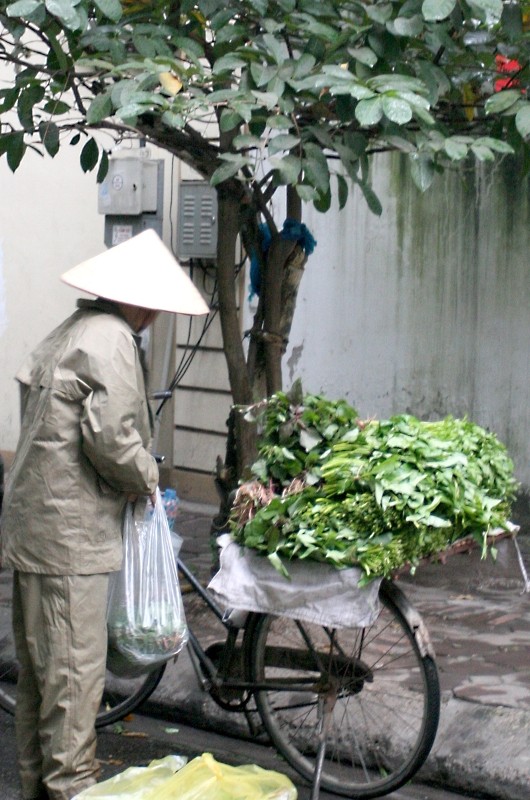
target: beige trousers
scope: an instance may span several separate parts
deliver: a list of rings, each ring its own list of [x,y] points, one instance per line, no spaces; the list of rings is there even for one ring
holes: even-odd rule
[[[51,800],[68,800],[97,781],[98,766],[95,756],[96,745],[95,720],[104,688],[107,636],[106,630],[107,574],[63,576],[53,576],[15,572],[13,592],[13,624],[19,667],[15,724],[19,769],[23,798],[35,798],[44,787]]]

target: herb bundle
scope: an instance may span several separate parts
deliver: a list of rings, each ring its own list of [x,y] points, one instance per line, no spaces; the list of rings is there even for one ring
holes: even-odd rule
[[[260,423],[259,458],[252,468],[255,480],[239,487],[231,515],[232,536],[237,542],[266,553],[277,569],[287,574],[283,559],[306,558],[327,562],[339,567],[360,566],[367,580],[377,576],[387,576],[406,564],[413,567],[423,558],[441,552],[461,537],[472,536],[480,542],[485,554],[487,535],[495,529],[506,528],[516,487],[511,459],[496,436],[470,421],[451,418],[427,423],[407,414],[380,421],[362,421],[346,401],[331,401],[317,395],[301,396],[297,387],[298,396],[279,393],[249,410]]]

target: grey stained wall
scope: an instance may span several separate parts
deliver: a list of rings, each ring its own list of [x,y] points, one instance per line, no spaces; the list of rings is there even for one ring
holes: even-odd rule
[[[385,207],[382,217],[372,215],[357,192],[342,212],[323,215],[308,209],[304,218],[319,243],[306,268],[285,363],[285,384],[301,376],[305,390],[347,397],[363,416],[383,417],[393,413],[410,412],[422,418],[439,418],[446,415],[465,416],[495,431],[508,448],[525,489],[530,488],[530,417],[527,409],[530,372],[530,271],[529,182],[514,163],[465,169],[437,178],[433,187],[423,195],[410,183],[404,158],[396,155],[379,158],[374,167],[374,185]]]

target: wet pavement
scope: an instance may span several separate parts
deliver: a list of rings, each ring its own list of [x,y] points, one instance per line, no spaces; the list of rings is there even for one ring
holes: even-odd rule
[[[513,541],[508,539],[499,543],[496,561],[481,559],[479,550],[451,557],[445,565],[436,564],[420,567],[414,576],[407,576],[399,581],[407,596],[420,612],[429,630],[436,654],[442,689],[461,699],[494,706],[506,706],[530,711],[530,594],[524,592],[524,582]],[[530,564],[530,536],[522,534],[517,541],[526,564]]]

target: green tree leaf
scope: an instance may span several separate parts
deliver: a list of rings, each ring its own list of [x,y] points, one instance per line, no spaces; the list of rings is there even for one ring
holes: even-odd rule
[[[493,151],[488,147],[484,145],[473,143],[470,148],[470,149],[479,161],[493,161],[495,158]]]
[[[218,58],[215,62],[212,70],[214,75],[219,75],[225,72],[231,73],[235,70],[241,69],[247,65],[247,63],[239,54],[231,54],[229,53]]]
[[[435,174],[434,164],[431,158],[424,156],[419,156],[414,154],[409,157],[411,160],[411,176],[414,182],[414,183],[421,192],[425,192],[431,185]]]
[[[303,202],[312,202],[317,198],[318,194],[317,190],[313,187],[309,185],[305,184],[298,184],[296,187],[296,191],[298,195]]]
[[[344,176],[337,174],[338,192],[339,209],[342,210],[345,206],[347,202],[349,190],[348,183]]]
[[[471,8],[483,14],[485,20],[488,25],[493,25],[499,22],[501,18],[503,10],[503,4],[502,0],[467,0],[467,1]]]
[[[509,154],[514,152],[513,147],[509,144],[501,140],[490,137],[480,137],[474,141],[475,145],[483,145],[489,148],[494,151],[504,154]]]
[[[250,0],[251,7],[255,9],[260,15],[265,16],[267,11],[268,4],[268,0]]]
[[[26,147],[24,140],[24,136],[22,132],[10,133],[6,138],[7,142],[6,154],[8,165],[12,172],[15,172],[19,166],[25,153]]]
[[[237,112],[230,109],[223,109],[220,119],[220,131],[227,132],[239,127],[243,121],[242,116]]]
[[[515,103],[521,99],[521,94],[518,90],[512,89],[508,89],[497,93],[488,98],[485,104],[485,110],[486,114],[497,114],[502,113],[513,107]]]
[[[98,163],[99,153],[99,149],[95,140],[91,136],[83,147],[80,156],[80,162],[83,172],[88,172],[93,170]]]
[[[48,121],[42,121],[39,125],[39,134],[47,152],[51,157],[55,156],[59,150],[60,144],[59,128],[54,122]]]
[[[20,91],[17,86],[11,89],[4,89],[0,90],[0,114],[4,113],[14,107],[18,99]]]
[[[279,134],[270,139],[268,147],[270,155],[283,151],[289,151],[300,143],[300,138],[290,134]]]
[[[43,106],[43,110],[48,114],[55,115],[63,115],[69,112],[71,107],[68,103],[60,100],[52,100],[47,101]]]
[[[81,24],[81,18],[75,7],[76,3],[75,0],[45,0],[45,6],[49,13],[61,20],[68,29],[73,30],[80,28]]]
[[[380,121],[383,115],[383,104],[381,96],[369,99],[359,101],[355,108],[355,115],[359,123],[363,126],[367,127],[375,125]]]
[[[359,181],[358,185],[359,185],[363,193],[365,199],[369,208],[372,212],[378,216],[382,215],[382,205],[378,197],[369,184],[363,181]]]
[[[443,20],[450,16],[456,6],[456,0],[424,0],[422,7],[422,13],[425,20],[429,21],[438,22]]]
[[[520,109],[517,113],[515,117],[515,122],[517,129],[522,137],[526,139],[530,134],[530,105],[527,104]]]
[[[114,22],[118,22],[122,16],[122,7],[119,0],[94,0],[95,4],[106,17]]]
[[[101,156],[96,179],[97,183],[100,184],[103,182],[108,172],[109,164],[109,160],[107,152],[103,149]]]
[[[248,163],[248,159],[242,156],[234,157],[234,160],[223,163],[215,170],[210,180],[211,185],[215,186],[235,176],[240,170],[244,166]]]
[[[264,64],[257,62],[253,62],[250,66],[250,72],[255,83],[258,88],[265,86],[275,77],[278,75],[278,69],[277,65]]]
[[[278,65],[282,64],[288,56],[288,52],[284,44],[271,34],[264,34],[262,38],[263,43],[275,61]]]
[[[91,125],[97,123],[106,118],[111,114],[112,108],[112,104],[110,96],[106,94],[102,94],[96,96],[90,105],[87,111],[87,122]]]
[[[299,181],[302,168],[302,162],[300,158],[293,155],[289,155],[280,159],[275,157],[271,158],[271,163],[274,169],[278,174],[281,183],[295,185]]]
[[[18,1],[7,6],[6,12],[9,17],[28,17],[42,4],[41,0],[16,0]]]
[[[331,204],[331,191],[329,190],[323,193],[318,193],[313,202],[315,209],[321,213],[325,213],[330,210]]]
[[[305,178],[317,189],[319,193],[324,194],[329,191],[329,184],[330,178],[328,162],[320,146],[313,143],[307,143],[304,147],[303,167]]]
[[[17,111],[19,119],[24,129],[29,131],[33,129],[34,125],[33,118],[33,112],[34,106],[40,102],[43,98],[45,93],[44,87],[37,84],[33,84],[22,90],[19,96],[17,106]]]
[[[374,67],[377,63],[378,57],[370,47],[359,47],[355,48],[350,48],[348,52],[354,59],[360,63],[370,67]]]
[[[451,160],[457,161],[466,158],[468,154],[468,144],[457,137],[446,139],[444,143],[444,149]]]
[[[385,116],[391,121],[399,125],[403,125],[410,121],[412,117],[412,110],[410,104],[406,101],[396,97],[385,95],[382,100],[382,106]]]
[[[409,17],[403,16],[398,16],[393,22],[393,24],[387,22],[387,27],[398,36],[413,37],[419,36],[423,30],[423,20],[421,15],[417,14]]]
[[[294,70],[292,75],[292,79],[300,79],[308,75],[315,66],[316,64],[316,58],[312,55],[308,53],[302,53],[302,55],[297,59]]]
[[[374,5],[367,5],[366,10],[367,16],[375,22],[384,25],[391,19],[392,13],[392,6],[390,2]]]

